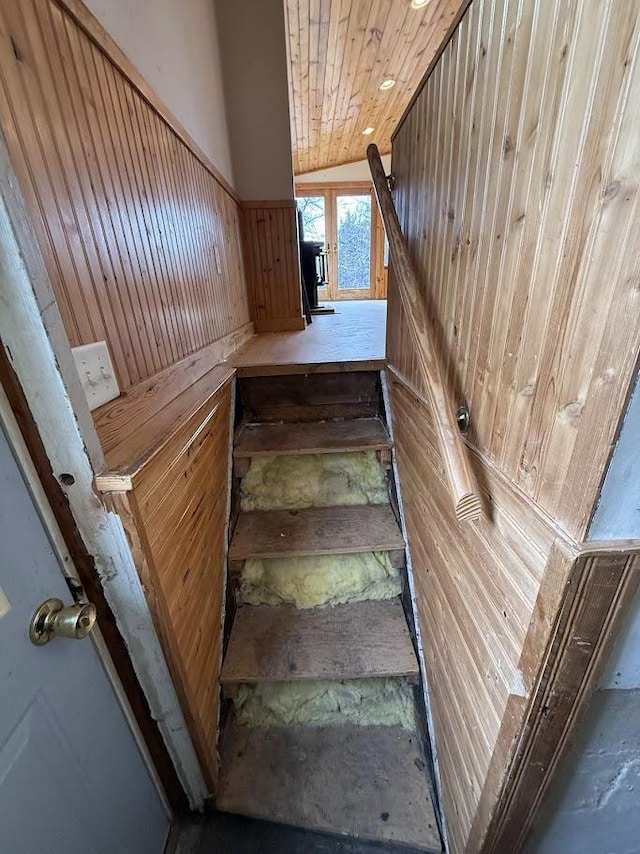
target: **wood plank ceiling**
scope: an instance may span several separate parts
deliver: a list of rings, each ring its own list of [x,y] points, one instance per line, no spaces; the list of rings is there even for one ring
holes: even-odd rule
[[[289,80],[294,171],[299,174],[364,159],[367,144],[375,142],[383,154],[391,151],[391,135],[428,67],[468,0],[431,0],[416,10],[409,0],[286,0],[290,71]],[[396,82],[392,88],[382,92],[379,85],[390,78]],[[374,127],[374,132],[368,136],[362,133],[366,127]]]

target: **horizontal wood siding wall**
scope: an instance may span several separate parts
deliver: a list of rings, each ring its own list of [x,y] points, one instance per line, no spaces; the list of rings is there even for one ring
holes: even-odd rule
[[[247,324],[249,318],[241,246],[239,204],[204,161],[120,69],[57,0],[5,0],[0,10],[0,123],[31,214],[71,346],[104,339],[108,344],[122,391]],[[94,30],[100,28],[86,11]]]
[[[474,0],[398,130],[393,143],[394,199],[445,359],[456,404],[466,397],[471,411],[470,454],[486,494],[488,518],[475,528],[463,531],[452,516],[423,387],[390,268],[387,352],[391,367],[393,420],[431,689],[443,798],[453,852],[480,850],[529,705],[530,692],[551,637],[552,623],[596,500],[640,348],[639,227],[638,200],[640,105],[640,3],[568,2],[548,5],[540,0]]]
[[[297,210],[294,199],[278,201],[255,201],[243,202],[243,239],[248,286],[250,298],[251,314],[257,332],[293,331],[305,329],[305,323],[302,313],[301,278],[298,243]]]
[[[156,625],[209,786],[215,793],[218,773],[217,741],[219,710],[219,675],[221,663],[222,622],[226,567],[226,535],[228,512],[231,383],[227,383],[210,401],[206,408],[195,413],[135,476],[132,490],[112,495],[114,509],[121,514]]]

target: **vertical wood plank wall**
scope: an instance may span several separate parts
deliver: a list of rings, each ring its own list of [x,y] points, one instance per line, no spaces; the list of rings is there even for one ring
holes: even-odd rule
[[[133,479],[133,490],[109,494],[114,508],[121,515],[180,699],[211,793],[216,791],[218,772],[217,744],[219,709],[219,675],[222,651],[222,621],[226,566],[226,536],[228,513],[231,383],[227,382],[201,409],[194,413],[140,469]]]
[[[51,0],[5,0],[0,9],[0,123],[31,214],[71,346],[106,339],[123,391],[250,322],[242,257],[239,201],[79,24],[62,3]]]
[[[433,429],[391,269],[387,339],[394,427],[431,689],[443,800],[453,852],[480,850],[549,637],[553,620],[591,515],[637,361],[640,344],[640,218],[638,207],[640,104],[640,2],[601,4],[592,0],[547,4],[541,0],[475,0],[400,125],[393,142],[394,199],[446,360],[457,401],[467,398],[471,412],[470,452],[486,495],[488,515],[478,526],[462,530],[451,514]]]
[[[295,200],[245,201],[242,207],[242,231],[251,316],[257,332],[292,331],[305,329],[305,323],[302,313],[301,277],[298,244],[297,210]]]

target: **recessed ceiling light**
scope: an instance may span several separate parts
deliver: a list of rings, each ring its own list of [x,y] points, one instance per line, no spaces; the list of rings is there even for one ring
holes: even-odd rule
[[[395,85],[396,81],[394,79],[388,78],[390,79],[386,79],[380,84],[379,89],[385,91],[391,89]]]
[[[366,127],[362,132],[363,135],[369,135],[373,133],[375,129],[374,127]]]
[[[431,1],[429,0],[411,0],[411,8],[416,9],[420,9],[425,7]]]

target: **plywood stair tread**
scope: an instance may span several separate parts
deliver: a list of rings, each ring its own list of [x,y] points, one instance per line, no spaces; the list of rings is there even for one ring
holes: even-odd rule
[[[220,679],[224,684],[303,679],[322,679],[339,680],[372,677],[407,677],[418,680],[419,669],[401,602],[394,600],[366,601],[320,609],[300,610],[292,606],[242,606],[236,615]]]
[[[379,418],[356,418],[343,421],[313,423],[247,424],[240,429],[234,451],[235,459],[268,455],[321,454],[333,452],[350,451],[382,450],[392,448],[391,440],[384,424]]]
[[[349,835],[369,840],[407,846],[424,851],[442,851],[433,808],[428,792],[424,762],[416,735],[397,727],[360,727],[349,724],[321,727],[247,727],[239,725],[231,716],[222,738],[222,768],[217,808],[224,811],[316,830]]]
[[[230,560],[245,560],[251,558],[283,557],[311,555],[355,553],[371,551],[392,551],[404,548],[404,541],[390,505],[384,504],[286,510],[252,511],[240,513],[231,544],[229,554]]]

